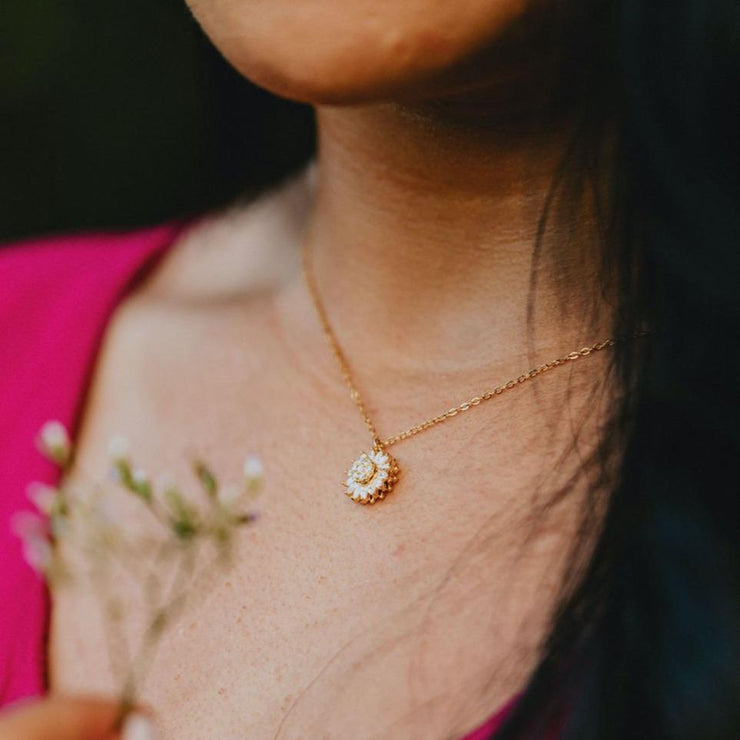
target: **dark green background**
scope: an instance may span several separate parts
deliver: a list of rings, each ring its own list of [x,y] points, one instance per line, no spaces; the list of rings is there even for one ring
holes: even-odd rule
[[[80,229],[130,227],[198,211],[276,180],[302,164],[311,153],[313,142],[311,110],[269,96],[233,72],[205,38],[181,0],[1,0],[0,15],[0,240]]]

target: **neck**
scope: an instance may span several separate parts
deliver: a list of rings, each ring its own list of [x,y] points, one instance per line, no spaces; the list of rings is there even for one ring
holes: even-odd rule
[[[396,105],[382,104],[355,108],[319,108],[319,153],[317,198],[309,236],[316,281],[331,322],[352,363],[377,369],[392,362],[395,371],[422,372],[430,367],[443,372],[483,369],[511,361],[521,362],[528,352],[559,354],[600,338],[604,326],[585,326],[584,307],[594,301],[596,252],[584,207],[576,206],[578,229],[568,224],[569,239],[548,238],[543,256],[534,266],[533,253],[541,214],[563,153],[564,133],[514,135]],[[579,291],[562,285],[566,273],[568,286],[594,286],[593,290]],[[537,270],[536,293],[532,293],[533,267]],[[373,360],[382,345],[383,359]]]

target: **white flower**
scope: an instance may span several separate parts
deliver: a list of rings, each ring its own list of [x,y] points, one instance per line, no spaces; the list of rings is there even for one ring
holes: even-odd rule
[[[145,470],[141,468],[137,468],[132,471],[132,479],[135,484],[139,486],[143,486],[147,485],[149,481],[148,476]]]
[[[130,446],[127,438],[120,435],[116,435],[110,439],[108,446],[108,455],[112,462],[118,462],[127,460],[130,453]]]
[[[147,499],[151,498],[152,491],[151,484],[148,475],[144,469],[140,468],[135,468],[131,473],[130,484],[126,484],[126,487]]]
[[[66,464],[71,457],[72,445],[69,434],[65,426],[61,422],[54,420],[46,422],[42,427],[37,438],[37,445],[40,451],[50,460],[60,465]]]
[[[226,508],[231,509],[237,504],[244,494],[242,487],[233,483],[227,483],[220,487],[217,493],[217,498],[220,504]]]
[[[32,482],[27,489],[27,495],[29,499],[36,507],[40,512],[47,515],[50,514],[60,494],[56,488],[40,482]]]
[[[19,537],[24,540],[38,536],[43,537],[47,537],[48,527],[47,522],[36,514],[30,511],[19,511],[14,514],[11,519],[11,527],[13,532]]]
[[[43,573],[50,565],[53,555],[53,550],[49,539],[47,522],[34,513],[27,511],[21,511],[12,516],[11,526],[15,534],[21,538],[23,547],[23,557],[32,568],[39,573]]]
[[[243,470],[243,474],[245,482],[248,488],[254,488],[260,485],[263,477],[263,466],[260,458],[255,455],[250,455],[244,460]]]
[[[53,560],[53,549],[48,539],[40,537],[32,537],[23,540],[23,556],[30,567],[38,573],[42,575],[47,571]]]

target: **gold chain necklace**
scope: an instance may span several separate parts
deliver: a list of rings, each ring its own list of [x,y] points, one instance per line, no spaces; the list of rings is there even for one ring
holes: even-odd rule
[[[350,466],[345,483],[345,494],[359,504],[372,504],[385,498],[398,480],[400,470],[397,460],[387,452],[386,448],[473,408],[551,370],[609,348],[615,344],[615,339],[608,339],[580,349],[534,368],[463,403],[385,439],[381,438],[370,416],[351,375],[349,364],[340,347],[320,298],[313,273],[309,242],[306,238],[303,244],[303,272],[309,294],[332,352],[339,366],[341,374],[350,392],[350,396],[362,414],[366,427],[372,436],[373,444],[371,448],[360,455]]]

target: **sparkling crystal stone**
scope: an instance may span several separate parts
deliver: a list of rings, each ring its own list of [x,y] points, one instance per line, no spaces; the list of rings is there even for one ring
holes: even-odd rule
[[[364,504],[371,504],[384,498],[392,488],[398,476],[398,465],[394,458],[384,451],[377,448],[363,453],[351,464],[346,481],[346,494],[355,501]]]

